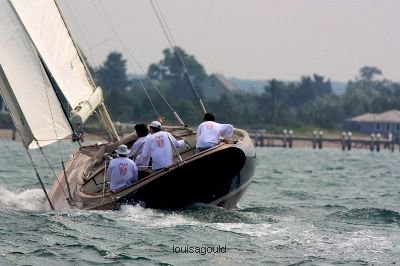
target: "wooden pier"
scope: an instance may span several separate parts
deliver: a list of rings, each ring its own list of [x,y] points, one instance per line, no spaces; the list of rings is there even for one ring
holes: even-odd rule
[[[249,134],[253,142],[256,147],[281,147],[285,148],[302,147],[309,147],[314,149],[333,148],[340,148],[343,150],[350,150],[354,148],[359,149],[368,149],[372,151],[378,151],[385,149],[393,151],[397,148],[400,152],[400,145],[391,138],[383,138],[378,134],[373,134],[369,137],[356,137],[352,136],[351,132],[343,132],[342,135],[337,137],[333,136],[324,136],[322,131],[318,132],[315,131],[308,136],[299,136],[295,135],[290,131],[279,134],[266,133],[265,131],[250,131]]]

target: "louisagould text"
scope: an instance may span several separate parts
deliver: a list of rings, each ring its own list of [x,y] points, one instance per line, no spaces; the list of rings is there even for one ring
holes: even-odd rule
[[[173,244],[173,253],[193,254],[194,253],[204,255],[209,254],[213,254],[226,253],[226,245],[222,246],[221,245],[215,246],[183,246],[185,247],[179,246],[174,246]]]

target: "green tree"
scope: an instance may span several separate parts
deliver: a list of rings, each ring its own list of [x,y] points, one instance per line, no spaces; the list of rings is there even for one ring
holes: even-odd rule
[[[173,52],[171,49],[164,49],[163,52],[164,58],[157,64],[151,64],[148,71],[148,75],[151,79],[162,80],[178,80],[183,78],[184,70],[179,58],[181,58],[186,66],[189,73],[193,80],[198,81],[204,80],[207,76],[203,66],[197,61],[193,55],[188,55],[181,47],[176,47]]]
[[[105,97],[105,102],[107,106],[110,113],[114,120],[125,122],[134,121],[132,120],[138,119],[137,111],[138,107],[137,103],[129,92],[122,90],[113,89],[110,91],[106,92]]]
[[[376,67],[372,66],[373,67],[367,66],[365,66],[360,69],[360,75],[361,79],[365,80],[366,81],[371,81],[377,76],[378,76],[382,74],[382,71]]]
[[[161,81],[163,85],[167,87],[167,96],[173,99],[177,98],[193,100],[194,97],[184,71],[188,72],[193,83],[201,96],[202,92],[199,90],[198,86],[207,76],[203,66],[199,63],[193,55],[188,55],[182,48],[176,47],[173,51],[170,49],[164,49],[163,52],[164,58],[157,64],[151,64],[148,70],[148,75],[151,79]],[[185,68],[182,64],[181,61],[184,61]]]
[[[113,52],[108,55],[107,59],[102,66],[101,65],[96,73],[96,77],[98,81],[102,86],[105,91],[110,91],[113,89],[122,90],[127,87],[128,83],[126,72],[126,60],[123,58],[121,53]]]
[[[345,117],[342,105],[339,96],[335,95],[330,95],[332,96],[318,98],[313,105],[315,110],[313,120],[315,124],[320,128],[329,129],[339,129],[340,126]]]
[[[279,118],[278,110],[281,109],[281,105],[284,105],[285,103],[282,96],[283,96],[284,85],[283,83],[276,80],[277,79],[272,79],[269,83],[264,89],[265,90],[264,95],[264,97],[266,100],[263,104],[267,106],[269,115],[269,120],[273,123],[277,122]]]
[[[312,76],[314,77],[306,76],[301,77],[300,83],[296,86],[294,94],[293,103],[296,106],[300,106],[306,103],[313,101],[318,97],[331,94],[332,92],[332,88],[329,80],[325,81],[323,76],[315,74]]]

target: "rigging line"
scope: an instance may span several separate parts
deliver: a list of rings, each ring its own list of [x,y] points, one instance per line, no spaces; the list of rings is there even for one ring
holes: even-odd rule
[[[48,88],[45,84],[47,83],[45,77],[45,73],[48,74],[47,73],[44,66],[43,67],[43,62],[39,63],[38,64],[39,68],[43,68],[44,71],[41,71],[44,88],[46,95],[48,105],[52,121],[54,131],[56,138],[56,140],[59,140],[58,133],[55,124],[53,109],[50,103]],[[62,155],[60,146],[59,141],[57,141],[59,154],[62,162],[63,162],[63,157]],[[63,109],[62,104],[63,103],[59,102],[61,108]],[[56,95],[54,88],[53,87],[53,91]],[[52,86],[51,81],[49,85]],[[48,79],[49,77],[46,74],[46,76]],[[59,100],[58,96],[57,99]],[[66,118],[67,120],[69,119],[67,118]]]
[[[87,63],[78,45],[74,39],[73,40],[72,34],[66,22],[60,7],[57,2],[57,0],[53,0],[56,7],[66,30],[74,47],[79,59],[83,66],[85,70],[86,77],[88,81],[91,84],[93,92],[97,88],[96,83],[94,79]],[[98,109],[101,116],[100,120],[108,132],[111,141],[118,141],[119,139],[118,133],[115,129],[114,125],[108,112],[103,101],[96,108]]]
[[[122,41],[119,37],[115,30],[111,21],[107,15],[102,4],[100,3],[101,10],[99,10],[99,8],[91,2],[95,9],[104,20],[106,23],[110,28],[113,34],[117,39],[119,41],[123,48],[127,53],[129,57],[133,57],[134,58],[129,52],[129,50],[124,46]],[[157,116],[158,118],[159,116],[159,114],[154,104],[145,87],[141,79],[139,77],[139,81],[151,105]],[[134,70],[135,68],[131,63],[131,61],[128,61],[128,62]],[[141,68],[139,64],[134,60],[139,67]],[[144,73],[143,69],[142,70]]]
[[[50,85],[54,91],[57,98],[60,104],[62,110],[71,128],[72,132],[74,132],[74,128],[72,126],[70,122],[67,114],[55,89],[56,81],[53,79],[51,74],[48,69],[46,64],[40,54],[37,48],[35,43],[29,34],[20,17],[11,2],[10,5],[12,9],[22,26],[25,33],[32,45],[34,50],[37,55],[41,65],[41,68],[39,64],[39,69],[43,70],[49,79]],[[43,74],[42,76],[42,80],[44,78]],[[56,1],[54,3],[57,5]],[[17,32],[21,34],[19,31]]]
[[[18,134],[27,154],[32,166],[34,169],[36,175],[48,202],[52,210],[54,210],[54,207],[50,199],[39,174],[38,169],[29,151],[29,150],[28,146],[23,137],[19,127],[17,125],[16,121],[17,121],[13,113],[13,112],[8,105],[8,103],[4,101],[4,102],[6,106],[9,111],[10,116],[14,122],[16,130],[17,130]],[[0,66],[0,70],[2,71],[1,64]],[[0,91],[1,93],[1,89]]]
[[[51,108],[50,101],[48,91],[48,87],[46,86],[45,77],[43,71],[42,72],[42,77],[45,91],[50,112],[53,125],[54,132],[57,140],[58,138],[59,140],[58,133],[55,124],[54,116],[52,106]],[[61,152],[60,141],[60,140],[57,141],[57,142],[59,154],[60,155],[61,163],[62,164],[65,178],[65,181],[68,189],[69,195],[68,193],[70,199],[71,197],[72,199],[70,189],[65,171],[64,164],[64,160]],[[51,170],[52,168],[53,170],[52,166],[48,160],[46,159],[47,162]],[[66,198],[66,194],[64,190],[60,184],[59,184],[62,189],[63,193]],[[38,141],[37,144],[42,152],[43,154],[42,148],[40,147]],[[57,176],[52,169],[54,176],[58,180]],[[62,103],[60,102],[59,101],[60,105],[62,105]],[[51,81],[49,85],[51,86]],[[47,157],[44,155],[43,153],[44,157]],[[64,108],[61,106],[62,109]],[[44,67],[43,64],[42,67]],[[59,99],[58,96],[57,99]],[[54,89],[53,90],[55,93]]]
[[[68,1],[64,1],[72,17],[72,19],[75,25],[77,26],[80,33],[84,41],[88,48],[89,47],[91,47],[88,44],[88,42],[81,28],[77,22],[77,20],[68,3]],[[92,53],[92,50],[89,48],[89,55],[90,55],[93,66],[96,67],[94,62],[94,57]],[[58,0],[54,0],[56,1]]]
[[[161,27],[168,42],[171,49],[175,46],[175,42],[173,37],[166,22],[164,17],[161,12],[161,10],[158,5],[156,0],[154,4],[154,2],[152,1],[154,0],[150,0],[154,13],[156,16],[159,22]]]
[[[63,173],[65,179],[66,187],[67,185],[69,199],[72,199],[71,190],[70,192],[70,187],[65,169],[64,161],[62,153],[61,152],[60,141],[61,140],[57,141],[58,149],[61,161]],[[45,90],[51,116],[53,125],[54,132],[57,140],[58,138],[59,140],[57,129],[56,129],[54,117],[52,108],[50,104],[49,96],[48,93],[47,88],[45,85]],[[67,197],[65,192],[61,185],[59,184],[63,192],[65,197]],[[52,167],[49,162],[50,161],[47,161],[50,168],[51,170],[52,168]],[[42,76],[44,82],[44,75],[42,71]],[[55,176],[59,183],[59,181],[56,175]],[[80,145],[79,139],[78,141],[79,145]],[[40,148],[42,152],[42,148],[40,146]],[[53,174],[56,174],[54,172],[53,170]]]
[[[169,132],[167,131],[166,131],[165,127],[163,127],[164,131],[167,132],[167,135],[169,141],[172,147],[174,152],[178,159],[178,164],[180,164],[185,163],[180,154],[176,146],[171,137]]]
[[[56,179],[58,182],[62,191],[63,191],[65,197],[67,197],[67,195],[65,191],[61,185],[60,181],[59,181],[57,176],[52,166],[51,165],[51,164],[44,152],[42,148],[37,140],[35,140],[38,147],[46,161],[49,166],[50,169],[53,174],[56,178]]]
[[[85,70],[86,77],[91,85],[94,92],[97,86],[87,63],[77,43],[73,40],[72,34],[68,26],[61,10],[57,2],[57,0],[53,0],[56,7],[60,16],[64,26],[77,53],[79,59],[83,66]],[[118,141],[119,139],[118,133],[116,131],[113,123],[105,106],[103,101],[96,107],[99,111],[100,115],[100,120],[107,131],[109,135],[110,141]]]
[[[53,110],[50,103],[48,91],[48,87],[44,84],[46,84],[45,74],[49,81],[50,85],[56,95],[57,98],[59,102],[60,106],[67,121],[69,121],[68,117],[67,117],[63,106],[55,90],[51,81],[51,76],[50,78],[48,71],[47,73],[46,67],[39,55],[39,59],[40,63],[38,61],[39,67],[40,68],[41,68],[45,71],[41,71],[43,83],[45,87],[44,87],[51,117],[53,125],[53,127],[57,142],[58,146],[58,149],[61,161],[63,164],[63,157],[61,151],[58,135],[55,125],[54,115],[53,114]],[[65,197],[67,196],[57,177],[57,176],[54,171],[52,165],[48,160],[42,148],[39,144],[39,140],[36,140],[37,145],[42,153],[44,158],[45,158],[49,167],[53,173],[61,188],[63,192]],[[74,128],[70,125],[72,130],[72,132],[74,132]]]
[[[102,131],[98,133],[100,137],[109,142],[110,140],[103,136],[107,134],[101,135],[99,134],[108,133],[107,131]],[[97,119],[101,120],[101,116],[102,117],[100,113],[98,111],[94,111],[94,113],[97,118]],[[91,116],[93,115],[92,113]],[[108,137],[109,139],[109,136]]]
[[[124,44],[117,33],[112,23],[104,9],[104,8],[100,1],[100,6],[102,10],[103,14],[104,15],[101,14],[100,10],[98,10],[96,6],[95,6],[98,11],[100,15],[102,15],[105,20],[110,27],[114,35],[120,43],[123,48],[128,55],[129,57],[133,58],[133,60],[143,73],[145,74],[145,72],[134,56],[132,56],[128,49]],[[142,81],[139,77],[139,81],[141,85],[155,112],[157,116],[159,118],[159,114],[157,110]],[[160,95],[164,101],[168,105],[171,110],[172,108],[163,96],[159,90],[155,87]],[[130,62],[132,61],[128,61],[128,62],[134,70],[135,66]]]
[[[26,34],[29,38],[29,40],[33,46],[35,52],[38,57],[40,64],[39,62],[39,67],[42,71],[42,79],[44,79],[43,72],[44,71],[46,75],[47,75],[49,79],[50,85],[54,89],[51,79],[48,72],[47,71],[46,66],[41,57],[39,52],[38,51],[36,46],[30,36],[25,26],[23,26],[24,29]],[[37,171],[36,173],[39,181],[52,209],[54,209],[54,208],[48,196],[47,192],[41,179]],[[11,2],[10,5],[13,11],[21,24],[22,25],[25,25],[24,24],[15,9]],[[47,158],[43,153],[43,155],[48,163],[48,164],[51,170],[52,168],[50,164],[50,163],[47,159]],[[36,142],[38,146],[39,148],[40,146],[32,132],[32,135]],[[63,111],[65,111],[63,107],[62,106],[60,99],[58,98],[59,102]],[[25,142],[26,141],[23,141],[26,148],[27,149],[29,148],[28,147]],[[20,137],[22,136],[22,135],[19,131]],[[46,91],[46,95],[48,95],[47,90]],[[36,166],[34,166],[36,172]],[[53,174],[56,176],[54,172],[53,170]],[[69,122],[67,115],[66,117]],[[58,97],[57,94],[55,95]],[[65,112],[64,115],[66,115]]]
[[[60,187],[64,194],[64,196],[67,196],[57,177],[57,176],[53,169],[52,165],[48,159],[39,143],[39,142],[40,141],[35,138],[36,143],[40,150],[48,165],[58,183],[59,183]],[[59,141],[57,141],[58,143],[58,147],[61,159],[62,163],[63,162],[63,158],[61,152],[60,146],[59,145]],[[50,111],[52,119],[53,125],[54,127],[54,120],[52,110],[50,104]],[[57,132],[55,129],[56,139],[57,140],[59,140],[57,136]],[[49,101],[47,90],[46,91],[46,96]],[[42,77],[44,80],[44,77],[42,73]],[[60,104],[61,106],[61,103]],[[68,118],[67,119],[68,121]]]
[[[132,61],[136,62],[135,63],[139,68],[145,75],[152,86],[158,93],[159,95],[162,99],[167,105],[174,115],[175,117],[182,126],[186,125],[185,124],[176,112],[172,107],[158,88],[152,80],[148,77],[146,73],[142,67],[136,59],[131,53],[117,33],[114,26],[112,22],[109,18],[101,2],[99,2],[102,12],[100,12],[94,4],[94,6],[101,16],[105,19],[111,30],[125,51],[128,56],[131,60],[128,60],[128,62],[134,70],[135,66],[130,62]],[[139,81],[149,100],[153,108],[157,115],[157,117],[160,117],[159,113],[155,107],[153,102],[146,89],[142,81],[139,77]]]
[[[83,57],[78,45],[75,41],[72,36],[72,34],[68,26],[61,10],[57,2],[57,0],[53,0],[56,7],[61,18],[61,20],[66,30],[75,49],[78,55],[78,58],[79,60],[82,64],[86,72],[88,80],[93,87],[94,88],[96,88],[96,84],[90,72],[87,64]]]
[[[158,4],[156,0],[154,0],[156,4],[154,4],[153,0],[150,0],[153,10],[158,20],[171,49],[174,53],[181,65],[182,65],[185,77],[192,91],[196,98],[199,102],[200,108],[202,109],[203,113],[207,113],[204,105],[198,93],[191,77],[185,63],[179,50],[176,45],[175,41],[166,21]]]
[[[93,50],[91,49],[96,48],[100,46],[105,43],[114,38],[114,36],[110,36],[106,38],[105,38],[101,41],[95,44],[90,47],[89,46],[89,50]]]
[[[55,89],[57,88],[61,89],[60,88],[57,83],[57,82],[53,77],[39,53],[38,52],[38,56],[44,70],[49,80],[51,86],[57,98],[59,103],[67,122],[71,129],[73,135],[79,136],[78,135],[73,126],[65,109],[63,105],[60,97],[58,92],[59,91]],[[81,145],[81,144],[78,137],[77,143],[78,141],[79,145],[80,147]]]

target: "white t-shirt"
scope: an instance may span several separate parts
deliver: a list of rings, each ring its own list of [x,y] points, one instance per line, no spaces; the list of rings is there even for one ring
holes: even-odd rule
[[[144,157],[145,159],[152,158],[152,169],[155,170],[163,168],[168,167],[172,165],[173,159],[173,150],[171,144],[171,140],[176,148],[180,148],[184,146],[184,140],[177,141],[170,133],[163,131],[159,131],[148,136],[144,145],[142,152],[138,157]]]
[[[107,170],[107,175],[110,180],[110,190],[115,192],[121,189],[130,185],[134,182],[138,180],[138,171],[136,165],[133,161],[126,157],[119,157],[110,161],[109,166]]]
[[[130,154],[128,156],[129,158],[133,156],[135,156],[135,158],[133,158],[139,171],[142,171],[148,168],[149,164],[149,158],[146,159],[137,155],[140,155],[142,151],[146,140],[150,135],[146,135],[148,136],[138,138],[133,145],[132,145]]]
[[[226,140],[232,137],[233,133],[233,126],[229,124],[220,124],[213,121],[206,121],[202,123],[198,126],[196,138],[197,139],[196,146],[198,148],[209,148],[214,146],[217,145],[219,141],[219,137],[222,136]]]

